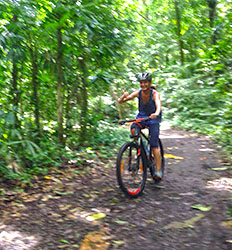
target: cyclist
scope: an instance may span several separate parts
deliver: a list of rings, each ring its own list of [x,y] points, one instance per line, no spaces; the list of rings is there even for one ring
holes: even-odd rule
[[[137,97],[139,105],[138,112],[136,119],[146,117],[148,117],[152,120],[146,121],[141,121],[138,126],[137,124],[133,123],[131,127],[131,135],[135,135],[139,133],[140,129],[147,127],[149,128],[150,138],[150,144],[155,161],[156,164],[155,175],[154,177],[161,180],[162,179],[161,162],[161,156],[160,151],[158,147],[159,131],[160,123],[162,118],[160,94],[159,94],[154,86],[152,86],[152,76],[149,72],[139,73],[137,79],[140,83],[140,89],[130,94],[124,88],[124,94],[117,100],[120,104],[128,101]]]

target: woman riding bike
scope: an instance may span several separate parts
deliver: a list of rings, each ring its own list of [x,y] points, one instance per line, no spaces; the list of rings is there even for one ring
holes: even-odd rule
[[[130,94],[124,89],[124,94],[117,100],[120,104],[128,101],[133,99],[137,96],[139,103],[139,111],[135,119],[141,118],[148,117],[152,120],[147,121],[143,121],[138,124],[133,123],[131,127],[131,135],[137,135],[142,128],[148,127],[150,136],[150,143],[155,161],[156,168],[154,177],[159,180],[163,179],[162,178],[161,163],[161,157],[160,150],[158,146],[159,134],[160,123],[162,118],[160,93],[159,94],[154,86],[152,86],[152,74],[145,72],[138,74],[137,78],[140,83],[140,89]]]

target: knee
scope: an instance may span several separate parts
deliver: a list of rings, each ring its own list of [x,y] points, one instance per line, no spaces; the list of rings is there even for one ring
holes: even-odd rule
[[[130,127],[131,133],[131,135],[136,136],[138,136],[140,132],[140,131],[139,127],[135,124],[132,124],[131,129]]]
[[[160,153],[160,149],[157,147],[153,147],[152,149],[154,153]]]
[[[131,135],[135,135],[135,128],[131,128],[131,129],[130,132],[131,130]]]

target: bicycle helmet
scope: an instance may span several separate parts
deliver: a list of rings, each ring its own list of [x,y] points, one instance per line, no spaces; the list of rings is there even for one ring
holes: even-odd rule
[[[152,75],[150,73],[144,72],[143,73],[139,73],[137,77],[138,81],[146,80],[147,81],[151,81],[152,79]]]

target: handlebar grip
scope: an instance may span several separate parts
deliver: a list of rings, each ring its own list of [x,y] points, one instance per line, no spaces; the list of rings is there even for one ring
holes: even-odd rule
[[[122,121],[118,120],[119,121],[114,121],[111,123],[118,124],[122,125],[126,123],[126,121]]]

